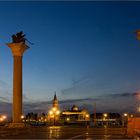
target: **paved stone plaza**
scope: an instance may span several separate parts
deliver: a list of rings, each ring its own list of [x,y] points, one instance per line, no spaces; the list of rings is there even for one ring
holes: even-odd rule
[[[71,127],[57,126],[54,126],[50,127],[37,127],[19,128],[0,128],[0,139],[89,139],[111,139],[133,139],[133,137],[127,136],[126,133],[126,129],[122,128],[89,128]]]

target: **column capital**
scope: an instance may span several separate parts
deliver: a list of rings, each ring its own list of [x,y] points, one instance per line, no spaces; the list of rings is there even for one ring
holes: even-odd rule
[[[22,56],[26,49],[27,50],[29,47],[27,45],[22,42],[18,43],[7,43],[6,45],[11,49],[13,56]]]

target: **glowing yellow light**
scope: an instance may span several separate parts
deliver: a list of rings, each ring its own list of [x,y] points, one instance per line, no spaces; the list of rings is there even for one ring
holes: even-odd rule
[[[89,116],[90,115],[86,114],[86,118],[89,118]]]
[[[4,115],[2,118],[5,119],[8,117]]]
[[[24,115],[22,115],[21,118],[22,120],[24,117]]]
[[[56,112],[57,115],[61,113],[60,112],[58,109]]]
[[[65,119],[68,121],[70,121],[70,118]]]
[[[140,112],[140,107],[138,107],[138,112]]]
[[[126,113],[124,113],[125,118],[127,116],[129,115]]]
[[[54,106],[52,110],[55,112],[56,110],[56,108]]]
[[[135,116],[132,114],[129,116],[132,118]]]
[[[3,118],[0,118],[0,121],[3,121]]]
[[[106,113],[104,113],[103,116],[106,117],[109,115]]]
[[[51,111],[49,111],[49,114],[52,115],[54,113]]]

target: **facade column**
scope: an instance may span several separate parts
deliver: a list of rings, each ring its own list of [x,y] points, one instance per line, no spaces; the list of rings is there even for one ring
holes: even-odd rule
[[[12,117],[13,121],[12,122],[12,127],[15,123],[15,126],[18,126],[18,124],[21,124],[22,108],[22,61],[23,55],[26,49],[27,50],[29,48],[25,43],[21,42],[19,43],[8,43],[7,46],[11,49],[13,56],[14,61],[13,72],[13,102],[12,113]]]

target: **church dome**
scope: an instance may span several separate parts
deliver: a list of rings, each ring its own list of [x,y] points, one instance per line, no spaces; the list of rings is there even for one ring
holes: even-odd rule
[[[79,110],[77,106],[75,105],[73,105],[71,109],[73,111],[78,111]]]

